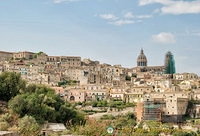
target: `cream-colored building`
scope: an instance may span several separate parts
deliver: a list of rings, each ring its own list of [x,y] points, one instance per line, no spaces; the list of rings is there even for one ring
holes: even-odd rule
[[[16,59],[33,59],[33,57],[35,53],[27,51],[23,51],[25,52],[19,52],[13,53],[13,58]]]
[[[8,52],[0,51],[0,61],[8,61],[9,59],[13,57],[13,52]]]
[[[189,93],[179,92],[167,92],[163,93],[152,93],[150,94],[150,98],[152,98],[154,102],[155,101],[157,102],[155,103],[161,104],[162,110],[161,108],[161,112],[162,112],[166,115],[185,115],[188,103],[189,97]]]
[[[177,80],[194,80],[199,78],[197,74],[193,73],[177,73],[173,75],[173,78]]]

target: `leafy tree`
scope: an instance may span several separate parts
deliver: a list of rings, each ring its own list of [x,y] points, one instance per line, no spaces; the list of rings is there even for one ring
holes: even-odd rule
[[[44,52],[41,51],[39,52],[34,54],[33,58],[37,58],[37,56],[42,54]]]
[[[126,79],[125,77],[126,81],[131,81],[131,77],[127,75],[126,74]]]
[[[39,131],[39,126],[35,119],[31,116],[27,116],[27,115],[23,117],[19,122],[19,131],[21,136],[33,136],[38,135]]]
[[[132,119],[136,120],[136,116],[134,114],[129,112],[127,115],[127,118],[128,120]]]
[[[92,104],[92,107],[97,107],[97,103],[98,104],[95,100]]]
[[[16,96],[16,95],[20,93],[20,91],[24,90],[26,85],[25,81],[21,78],[21,74],[19,73],[15,74],[14,72],[3,72],[0,76],[0,99],[4,101],[8,101],[12,98]]]
[[[74,123],[84,119],[84,115],[73,109],[73,107],[67,101],[66,105],[63,100],[57,95],[54,94],[54,90],[41,85],[30,85],[26,88],[26,93],[24,93],[20,95],[18,95],[11,100],[9,102],[9,108],[15,113],[19,114],[21,118],[22,117],[25,117],[23,116],[28,115],[34,117],[38,123],[44,123],[46,120],[50,122],[57,122],[66,123],[67,120],[73,119]],[[27,89],[31,89],[29,90],[27,90]]]

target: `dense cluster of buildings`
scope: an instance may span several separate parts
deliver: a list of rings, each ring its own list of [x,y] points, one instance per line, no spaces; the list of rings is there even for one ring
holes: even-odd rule
[[[101,100],[118,99],[128,103],[134,102],[137,103],[137,112],[138,120],[159,120],[173,122],[182,122],[182,116],[186,114],[187,107],[190,100],[200,101],[200,80],[197,74],[191,73],[175,73],[175,66],[173,56],[170,51],[166,55],[164,65],[158,66],[147,66],[148,62],[143,50],[142,49],[137,59],[137,66],[133,68],[125,68],[120,65],[99,64],[99,61],[93,61],[89,59],[81,59],[81,57],[75,56],[49,56],[43,52],[35,53],[26,51],[22,52],[6,52],[0,51],[0,73],[5,71],[20,72],[22,77],[29,84],[33,83],[38,84],[44,84],[55,89],[56,93],[60,95],[65,100],[74,102],[93,101]],[[191,116],[196,117],[200,117],[200,105],[196,104],[193,107]]]

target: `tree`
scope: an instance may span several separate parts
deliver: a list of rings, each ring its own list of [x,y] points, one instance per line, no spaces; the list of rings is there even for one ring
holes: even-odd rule
[[[39,52],[34,54],[33,58],[37,58],[37,56],[43,54],[43,52],[41,51]]]
[[[15,74],[14,72],[3,72],[0,76],[0,99],[4,101],[8,101],[12,98],[16,96],[16,95],[20,93],[20,91],[24,90],[26,85],[26,82],[21,78],[21,74],[19,73]]]
[[[39,126],[35,119],[31,116],[26,116],[28,115],[24,116],[21,120],[20,118],[19,125],[19,129],[20,135],[25,136],[34,136],[39,134]]]
[[[127,75],[126,76],[126,81],[131,81],[131,77]]]
[[[45,86],[41,85],[30,85],[26,88],[27,92],[23,92],[25,93],[18,95],[9,101],[9,107],[11,111],[20,115],[20,117],[24,117],[26,115],[34,117],[38,123],[42,124],[45,121],[53,122],[66,123],[67,119],[68,120],[74,119],[74,123],[79,122],[81,121],[79,120],[84,120],[84,117],[82,113],[80,113],[74,109],[69,104],[64,102],[59,96],[54,94],[54,90]],[[29,90],[27,90],[27,89],[31,89]]]

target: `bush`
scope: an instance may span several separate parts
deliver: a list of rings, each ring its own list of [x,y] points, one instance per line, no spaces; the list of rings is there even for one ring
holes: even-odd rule
[[[7,122],[0,122],[0,131],[7,131],[10,126]]]
[[[23,117],[19,122],[19,131],[22,136],[33,135],[37,135],[39,132],[39,126],[36,121],[32,116],[27,116],[27,115]]]
[[[93,136],[105,136],[110,135],[107,132],[107,128],[110,127],[112,127],[112,125],[110,121],[100,121],[93,119],[89,120],[88,120],[84,126],[83,125],[77,126],[70,126],[72,129],[73,127],[72,132],[73,134],[78,135]]]
[[[97,107],[97,102],[95,100],[92,104],[92,107]]]
[[[147,126],[151,129],[154,128],[159,128],[160,127],[160,123],[156,121],[146,121]]]
[[[131,81],[131,77],[127,75],[126,75],[125,79],[127,80],[125,81]]]
[[[2,72],[4,73],[0,74],[0,100],[7,101],[8,101],[12,98],[14,97],[22,91],[20,90],[24,90],[26,85],[24,80],[21,78],[21,74],[19,73],[15,74],[14,72]]]
[[[108,114],[104,115],[101,117],[101,120],[114,120],[116,118],[112,115],[106,115]]]
[[[81,116],[77,117],[79,114],[83,115],[82,116],[81,120],[84,120],[84,115],[78,112],[78,111],[74,109],[74,105],[72,105],[66,102],[66,103],[57,95],[54,94],[54,90],[50,88],[44,87],[46,86],[30,85],[32,86],[28,86],[26,90],[29,93],[23,93],[25,94],[18,95],[11,100],[9,102],[9,108],[15,113],[19,114],[21,118],[27,115],[34,117],[39,124],[45,123],[43,122],[45,121],[63,123],[65,124],[68,120],[72,119],[75,121],[80,122],[80,120],[76,120],[81,118],[79,117]]]
[[[8,113],[4,113],[6,114],[1,115],[0,121],[6,122],[10,123],[12,120],[12,116]]]
[[[198,135],[194,132],[177,132],[173,133],[173,136],[196,136]]]

